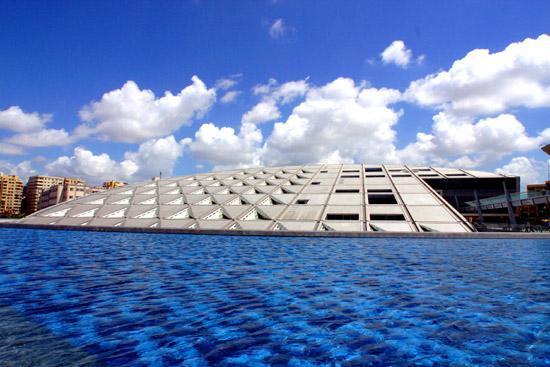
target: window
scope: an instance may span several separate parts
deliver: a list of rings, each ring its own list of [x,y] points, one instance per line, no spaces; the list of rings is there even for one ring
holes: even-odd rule
[[[392,194],[368,194],[368,203],[371,204],[397,204],[397,202],[394,195]]]
[[[320,185],[320,182],[318,181],[313,181],[315,182],[311,182],[311,185]]]
[[[411,177],[411,175],[409,174],[393,174],[392,177]]]
[[[369,178],[383,178],[386,176],[384,175],[367,175],[364,177]]]
[[[382,168],[372,167],[370,168],[365,168],[365,172],[383,172]]]
[[[465,177],[468,175],[461,173],[459,174],[446,174],[446,176],[451,177]]]
[[[357,175],[342,175],[339,177],[344,178],[358,178],[361,176]]]
[[[323,170],[321,171],[319,172],[321,173],[328,173],[328,170]]]
[[[361,191],[358,189],[337,189],[336,188],[335,193],[358,193]]]
[[[392,193],[392,190],[390,189],[368,189],[367,192],[370,193]]]
[[[401,214],[370,214],[370,218],[371,220],[390,221],[404,221],[405,217]]]
[[[439,175],[435,174],[419,174],[420,177],[439,177]]]
[[[344,170],[341,172],[346,173],[359,173],[359,170]]]
[[[355,213],[328,213],[326,216],[326,220],[359,220],[359,214]]]
[[[300,199],[296,201],[296,204],[300,205],[304,205],[308,203],[309,201],[309,199]]]

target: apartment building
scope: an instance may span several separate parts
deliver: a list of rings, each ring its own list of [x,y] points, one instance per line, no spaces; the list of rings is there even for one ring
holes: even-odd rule
[[[18,176],[14,175],[6,175],[0,172],[0,216],[10,216],[19,214],[21,210],[21,206],[23,189],[23,185],[21,181]]]

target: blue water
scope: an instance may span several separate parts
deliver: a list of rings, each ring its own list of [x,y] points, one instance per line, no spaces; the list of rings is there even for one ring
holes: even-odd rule
[[[209,365],[240,366],[288,365],[293,366],[441,366],[550,366],[550,240],[489,240],[298,238],[240,237],[49,231],[0,228],[0,335],[8,330],[10,337],[0,341],[0,365],[36,365],[36,358],[44,365],[204,366]]]

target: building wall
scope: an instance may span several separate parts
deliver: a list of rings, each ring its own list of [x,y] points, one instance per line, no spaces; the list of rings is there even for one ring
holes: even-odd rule
[[[0,172],[0,215],[4,216],[8,216],[15,215],[19,214],[21,210],[21,206],[23,190],[23,184],[16,175],[5,175]]]
[[[27,185],[25,186],[24,193],[26,206],[25,209],[26,214],[30,214],[35,212],[39,209],[40,201],[41,196],[43,191],[47,190],[51,187],[55,185],[63,185],[64,178],[60,177],[42,176],[31,176],[28,181]]]

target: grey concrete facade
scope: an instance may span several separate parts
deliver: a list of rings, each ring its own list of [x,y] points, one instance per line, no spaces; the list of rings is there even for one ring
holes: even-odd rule
[[[474,231],[469,223],[422,179],[422,175],[453,175],[454,170],[391,165],[326,164],[314,165],[243,169],[170,178],[123,187],[94,194],[45,209],[21,220],[21,224],[58,227],[77,226],[83,229],[100,227],[177,229],[193,231],[234,231],[240,233],[248,231],[325,232],[427,232],[466,233]],[[491,175],[488,173],[459,170],[461,175]]]

